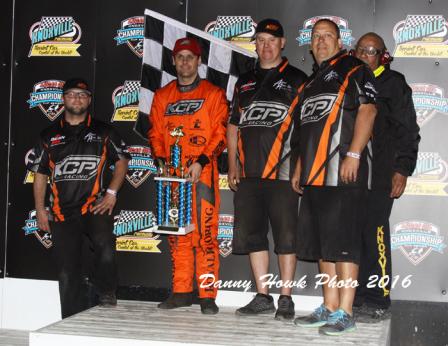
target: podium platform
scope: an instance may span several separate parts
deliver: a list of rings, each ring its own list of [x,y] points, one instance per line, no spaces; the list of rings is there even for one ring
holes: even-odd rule
[[[201,314],[199,305],[171,310],[159,310],[155,302],[126,301],[120,300],[116,308],[107,308],[95,307],[71,317],[30,333],[30,346],[90,346],[191,345],[288,345],[327,346],[343,345],[384,346],[389,345],[390,333],[390,319],[376,324],[364,324],[358,323],[356,331],[342,336],[334,337],[319,335],[316,329],[306,329],[295,326],[292,322],[275,321],[272,315],[248,317],[235,316],[235,309],[227,307],[220,308],[220,313],[216,315],[205,315]],[[297,315],[305,314],[297,311]]]

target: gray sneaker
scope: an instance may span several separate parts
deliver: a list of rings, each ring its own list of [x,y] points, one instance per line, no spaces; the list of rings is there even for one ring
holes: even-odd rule
[[[272,313],[276,311],[273,300],[273,296],[257,293],[255,297],[247,305],[236,310],[236,315],[250,315],[267,314]]]
[[[355,310],[354,311],[355,322],[366,323],[377,323],[384,320],[391,318],[391,308],[383,308],[371,307],[364,305],[363,306]]]
[[[331,313],[331,311],[330,310],[326,308],[324,304],[323,304],[316,308],[310,315],[299,317],[294,320],[294,323],[298,326],[307,328],[318,327],[322,326],[326,324]]]
[[[327,323],[319,328],[319,333],[322,334],[334,336],[340,335],[349,332],[356,330],[355,319],[347,313],[342,309],[339,309],[334,312],[330,314],[329,318]]]
[[[280,295],[280,296],[278,300],[278,308],[275,315],[275,319],[278,320],[290,320],[294,319],[295,312],[294,308],[295,306],[291,296],[284,295]]]

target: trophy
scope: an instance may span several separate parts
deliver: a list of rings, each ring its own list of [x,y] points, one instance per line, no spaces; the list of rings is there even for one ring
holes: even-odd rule
[[[184,170],[182,166],[182,147],[179,143],[180,139],[184,134],[182,130],[182,125],[169,132],[171,136],[176,138],[175,142],[170,147],[170,159],[165,165],[159,161],[159,171],[158,176],[153,179],[156,181],[156,195],[157,215],[156,213],[157,224],[153,227],[152,231],[156,233],[183,235],[190,233],[195,228],[191,222],[192,218],[192,183],[187,180],[184,175]]]

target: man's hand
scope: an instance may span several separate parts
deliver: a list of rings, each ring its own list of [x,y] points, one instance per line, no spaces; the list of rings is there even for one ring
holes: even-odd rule
[[[357,178],[358,171],[360,163],[360,160],[352,157],[346,156],[343,161],[340,168],[340,177],[342,182],[347,184],[349,183],[356,182]]]
[[[392,178],[392,187],[390,195],[391,198],[399,198],[404,192],[407,182],[407,176],[405,176],[397,172],[395,172]]]
[[[37,223],[38,228],[42,231],[51,233],[51,230],[49,224],[49,211],[48,211],[45,209],[40,209],[36,211]]]
[[[202,167],[200,163],[196,162],[188,166],[187,173],[189,177],[188,180],[193,183],[197,183],[198,182],[202,171]]]
[[[229,166],[228,175],[228,180],[229,186],[233,191],[237,191],[238,187],[237,185],[240,183],[240,174],[239,167],[236,165],[231,165]]]
[[[301,165],[301,163],[300,158],[299,158],[296,165],[293,176],[292,175],[291,181],[292,189],[296,192],[300,194],[303,194],[303,187],[300,186]]]
[[[103,215],[106,211],[111,216],[112,212],[117,200],[116,196],[113,195],[109,193],[106,193],[103,199],[98,204],[94,206],[91,210],[95,215],[98,214]]]

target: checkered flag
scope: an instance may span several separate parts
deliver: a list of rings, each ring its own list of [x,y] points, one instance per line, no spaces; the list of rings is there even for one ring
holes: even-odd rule
[[[172,50],[177,39],[185,37],[193,37],[197,39],[202,49],[201,59],[202,63],[199,68],[199,76],[224,89],[228,100],[232,99],[234,86],[239,75],[246,72],[254,67],[256,54],[233,45],[202,31],[150,10],[145,10],[145,33],[141,83],[139,103],[139,116],[133,130],[146,141],[149,128],[148,116],[150,112],[154,92],[176,78],[176,70],[172,63]]]
[[[119,215],[118,220],[117,218],[116,224],[119,224],[128,222],[132,220],[147,218],[148,216],[152,218],[155,223],[155,218],[153,212],[151,211],[132,211],[122,210]]]
[[[216,22],[215,28],[220,28],[229,26],[233,24],[245,21],[253,21],[251,17],[252,16],[218,16]]]
[[[441,15],[408,15],[406,19],[404,29],[407,29],[415,27],[422,24],[435,21],[440,19],[444,20],[443,16]]]
[[[63,23],[74,19],[71,17],[42,17],[40,22],[39,29],[49,28],[55,25]]]
[[[123,86],[122,94],[124,95],[125,94],[131,93],[135,91],[139,90],[140,86],[140,81],[132,81],[126,80]]]

